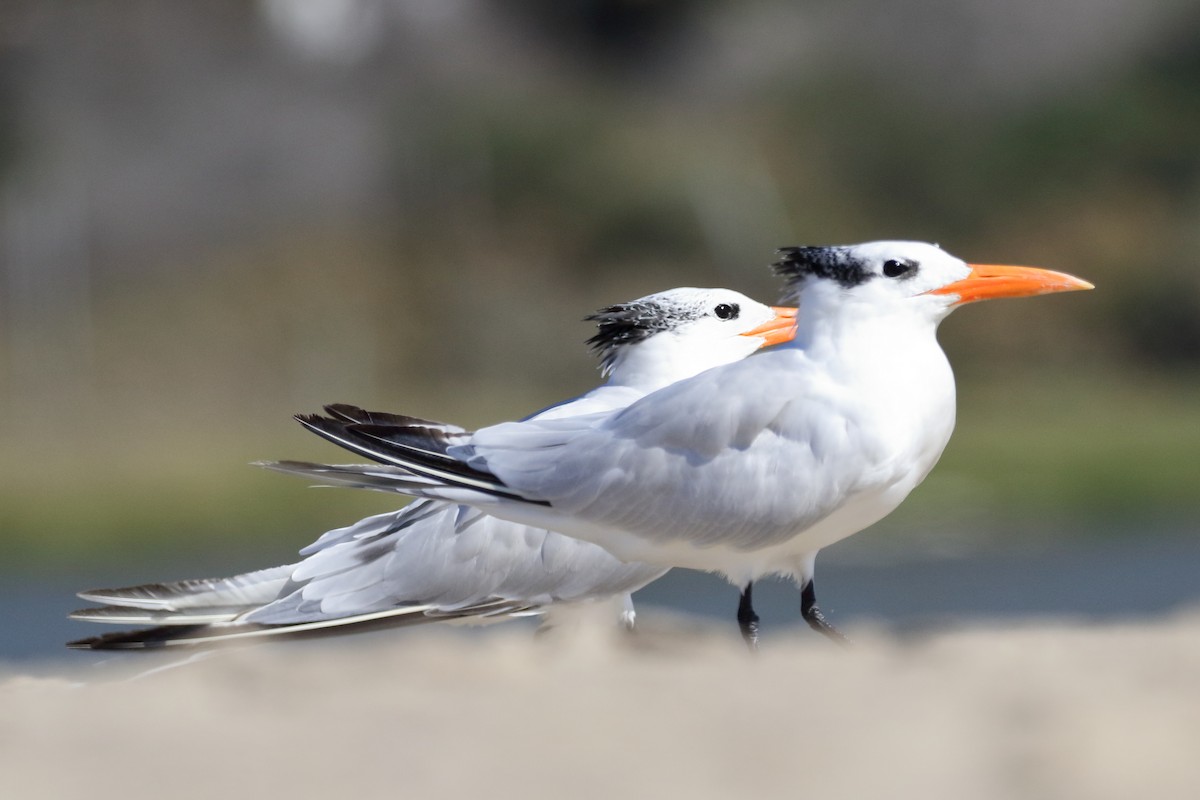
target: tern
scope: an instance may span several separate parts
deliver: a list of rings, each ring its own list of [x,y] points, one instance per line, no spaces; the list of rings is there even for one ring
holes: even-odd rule
[[[387,431],[321,416],[301,418],[306,425],[340,445],[382,462],[394,490],[408,472],[403,490],[416,496],[469,504],[494,516],[552,529],[597,544],[626,561],[719,572],[742,591],[737,616],[743,636],[753,649],[758,640],[758,617],[752,606],[753,581],[773,573],[793,578],[801,590],[801,613],[811,627],[835,639],[843,639],[817,606],[813,579],[818,551],[885,518],[929,474],[948,442],[955,423],[955,378],[935,335],[939,324],[957,307],[977,301],[1094,288],[1090,283],[1063,273],[1027,267],[971,265],[928,242],[882,241],[854,245],[782,248],[774,271],[786,281],[785,301],[799,306],[793,342],[677,382],[618,410],[558,419],[536,419],[500,424],[448,439],[431,422]],[[328,483],[353,482],[353,475],[324,471]]]
[[[128,649],[207,644],[272,636],[341,632],[442,620],[488,621],[541,614],[556,622],[579,604],[613,600],[626,627],[633,624],[632,592],[664,574],[666,567],[622,562],[598,546],[530,526],[492,518],[467,506],[421,499],[398,511],[376,515],[327,533],[301,551],[302,561],[226,578],[182,581],[81,592],[80,597],[106,606],[73,612],[73,619],[155,628],[103,635],[71,643],[75,648]],[[597,323],[598,331],[587,343],[600,358],[606,383],[579,397],[553,406],[530,418],[547,420],[615,410],[676,381],[745,357],[760,348],[789,340],[794,333],[794,308],[770,308],[732,290],[679,288],[605,308],[587,318]],[[345,422],[373,426],[376,431],[411,428],[414,419],[334,404],[326,412]],[[466,436],[462,429],[439,425],[437,434],[444,437]]]

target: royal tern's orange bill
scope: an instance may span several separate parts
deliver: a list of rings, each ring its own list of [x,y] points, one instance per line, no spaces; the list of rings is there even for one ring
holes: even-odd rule
[[[939,295],[958,295],[957,305],[988,299],[1028,296],[1058,292],[1094,289],[1093,284],[1068,274],[1039,268],[1019,266],[970,264],[972,271],[968,277],[933,290],[928,293]]]
[[[764,346],[770,346],[787,342],[792,340],[796,334],[795,320],[797,313],[797,309],[793,307],[770,307],[776,316],[767,322],[741,334],[742,336],[760,337],[764,339]]]

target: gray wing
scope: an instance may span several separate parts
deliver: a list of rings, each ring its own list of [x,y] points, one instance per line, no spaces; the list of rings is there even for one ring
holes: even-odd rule
[[[469,448],[450,448],[476,470],[490,472],[508,492],[544,502],[565,520],[561,529],[587,538],[588,532],[577,524],[620,529],[648,542],[684,541],[699,547],[717,544],[752,550],[783,542],[829,514],[873,474],[863,463],[873,453],[872,433],[857,425],[857,399],[840,394],[838,387],[812,382],[794,350],[759,355],[667,387],[602,420],[511,423],[477,431]],[[556,527],[544,510],[530,508],[518,511]],[[496,505],[496,513],[510,514],[510,504]],[[772,360],[791,359],[773,369]]]
[[[594,545],[536,528],[497,519],[466,507],[425,501],[396,514],[392,528],[359,537],[349,533],[313,552],[292,571],[291,583],[277,600],[245,616],[247,622],[274,624],[332,618],[410,605],[422,606],[428,615],[455,614],[484,605],[493,614],[498,607],[529,613],[544,605],[604,598],[633,591],[663,574],[664,569],[640,564],[627,564]]]

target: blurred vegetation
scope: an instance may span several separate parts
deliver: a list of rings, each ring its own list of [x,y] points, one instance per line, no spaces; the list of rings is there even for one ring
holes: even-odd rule
[[[1001,531],[1058,524],[1139,532],[1141,521],[1197,519],[1194,455],[1200,448],[1200,278],[1195,257],[1200,236],[1200,14],[1166,2],[1152,32],[1070,79],[1050,72],[1002,91],[954,41],[954,18],[914,43],[938,68],[907,65],[904,51],[856,42],[859,20],[900,13],[882,5],[837,11],[817,4],[690,2],[526,2],[483,6],[457,28],[402,26],[357,62],[309,62],[281,53],[238,3],[173,11],[138,3],[139,14],[104,18],[98,35],[66,9],[24,4],[25,24],[0,41],[0,178],[10,234],[29,180],[87,169],[70,142],[102,140],[104,98],[72,115],[35,92],[38,77],[75,69],[120,87],[120,114],[145,116],[147,145],[183,164],[208,152],[190,139],[170,140],[166,119],[222,91],[251,96],[254,82],[270,80],[361,122],[379,148],[357,200],[268,194],[272,161],[254,158],[238,131],[270,123],[250,117],[217,118],[229,183],[180,184],[171,196],[204,203],[196,213],[139,210],[139,239],[104,226],[113,213],[100,170],[89,172],[81,302],[49,280],[34,313],[17,308],[20,248],[9,247],[1,386],[0,528],[8,564],[214,549],[295,549],[326,529],[395,505],[393,498],[334,491],[304,492],[298,482],[241,466],[262,458],[340,458],[287,420],[290,414],[341,400],[476,425],[516,416],[589,387],[597,379],[583,353],[584,313],[673,285],[726,285],[773,301],[777,286],[766,268],[777,245],[897,238],[930,239],[973,261],[1039,264],[1081,274],[1100,287],[1094,294],[967,308],[945,324],[942,338],[960,376],[960,427],[941,465],[888,526]],[[258,88],[264,119],[286,93]],[[189,53],[232,72],[197,70],[181,60]],[[194,30],[169,22],[173,13],[205,20]],[[168,169],[168,162],[132,161],[129,170]],[[1012,41],[1007,56],[1022,59],[1029,42]],[[281,114],[281,137],[293,135],[294,117]],[[304,173],[308,164],[283,162],[282,172]],[[187,34],[190,48],[166,47]]]

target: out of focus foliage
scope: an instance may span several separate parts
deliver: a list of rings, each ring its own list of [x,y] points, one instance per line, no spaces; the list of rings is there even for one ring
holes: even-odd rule
[[[947,454],[946,480],[1000,481],[996,497],[971,496],[983,514],[1019,514],[1021,497],[1087,510],[1102,483],[1105,508],[1196,510],[1175,454],[1137,444],[1138,425],[1184,424],[1200,366],[1200,15],[1184,3],[948,0],[912,8],[870,0],[854,3],[591,0],[468,3],[386,0],[48,4],[17,0],[0,13],[0,428],[6,447],[0,493],[10,538],[35,552],[48,525],[99,545],[173,525],[231,536],[254,495],[265,498],[254,527],[315,533],[347,516],[355,498],[299,506],[230,489],[242,462],[260,457],[339,457],[293,428],[287,415],[338,400],[479,424],[527,412],[596,381],[581,344],[590,332],[577,320],[596,307],[677,285],[727,285],[773,301],[778,287],[766,268],[777,245],[903,238],[930,239],[971,260],[1038,264],[1081,274],[1100,287],[1092,294],[968,308],[946,324],[944,339],[966,391],[995,386],[1012,395],[979,428],[975,446]],[[991,467],[1011,456],[1019,476],[1024,453],[1041,461],[1050,492],[1007,491]],[[1129,433],[1105,453],[1072,444],[1103,445],[1106,426]],[[189,484],[197,491],[162,503],[145,497]],[[1063,433],[1052,448],[1039,448],[1048,427]],[[1026,428],[1018,410],[1041,415]],[[1122,469],[1146,479],[1121,483]]]

